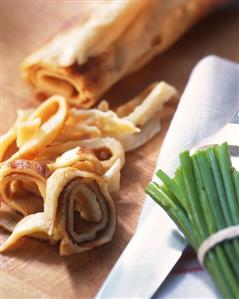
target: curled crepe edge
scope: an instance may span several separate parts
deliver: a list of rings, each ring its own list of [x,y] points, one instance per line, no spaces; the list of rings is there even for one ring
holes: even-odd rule
[[[81,147],[89,149],[93,151],[98,159],[101,161],[104,171],[107,171],[115,162],[118,158],[120,161],[120,167],[122,168],[125,162],[125,156],[124,149],[120,141],[116,140],[115,138],[109,137],[103,138],[95,138],[76,141],[72,141],[60,143],[53,144],[46,148],[42,153],[41,159],[51,160],[58,156],[62,155],[65,152],[77,147]]]
[[[107,183],[107,188],[109,192],[113,192],[119,190],[120,188],[120,173],[122,166],[120,159],[121,158],[118,158],[109,169],[105,172],[104,176],[103,176]]]
[[[111,192],[119,190],[120,184],[120,172],[125,162],[125,158],[124,149],[121,143],[117,140],[113,138],[108,137],[106,138],[96,138],[70,142],[56,145],[51,147],[47,149],[48,153],[57,155],[56,152],[60,153],[74,149],[75,150],[79,146],[87,149],[91,149],[101,163],[103,170],[102,174],[107,183],[107,187],[109,192]],[[48,165],[51,170],[52,166]],[[68,165],[69,166],[75,167],[73,165]],[[82,171],[84,169],[78,168]],[[77,165],[75,166],[77,169]]]
[[[1,145],[3,146],[3,154],[11,143],[16,140],[16,143],[20,146],[16,152],[9,158],[5,161],[6,163],[12,161],[19,159],[31,159],[35,156],[45,147],[52,142],[59,133],[63,126],[68,112],[68,105],[65,98],[56,95],[51,97],[37,108],[29,115],[25,119],[20,121],[18,119],[12,129],[2,137]]]
[[[93,150],[84,147],[76,146],[64,152],[64,153],[57,157],[55,161],[49,164],[48,163],[48,167],[52,172],[59,168],[72,167],[82,170],[86,170],[90,172],[93,172],[99,175],[103,175],[103,167],[101,163],[98,159],[93,151]]]
[[[23,216],[13,210],[9,207],[3,202],[1,202],[0,209],[0,226],[9,232],[13,232],[14,229],[17,224],[23,217]]]
[[[79,141],[78,143],[80,146],[84,146],[93,150],[98,158],[102,163],[104,169],[107,170],[114,164],[116,160],[120,159],[120,165],[121,169],[124,166],[125,162],[125,158],[124,149],[122,145],[117,139],[109,137],[104,137],[106,138],[99,138],[87,139]],[[105,153],[103,152],[102,154],[102,149],[106,151]]]
[[[126,152],[127,151],[131,151],[141,146],[147,142],[161,130],[161,126],[159,113],[162,109],[165,103],[174,97],[178,96],[177,90],[172,86],[163,81],[152,84],[148,87],[140,94],[130,101],[123,105],[117,108],[116,112],[119,116],[132,122],[140,128],[140,132],[133,134],[122,134],[118,136],[118,139],[122,144]]]
[[[177,91],[174,87],[163,81],[156,83],[154,83],[148,87],[139,95],[134,99],[125,105],[128,105],[134,101],[139,101],[139,102],[128,115],[122,118],[125,119],[140,127],[144,125],[153,118],[156,114],[162,110],[164,104],[172,98],[178,95]],[[123,113],[123,105],[117,109]],[[146,97],[144,98],[145,93]]]
[[[20,239],[26,236],[28,237],[32,237],[46,240],[50,240],[47,231],[47,227],[45,221],[44,213],[40,213],[32,214],[25,217],[17,223],[13,230],[12,234],[9,237],[3,244],[0,248],[0,252],[4,252],[14,247]]]
[[[3,161],[3,158],[9,147],[16,141],[17,135],[17,127],[29,117],[33,110],[29,109],[25,110],[18,110],[17,113],[17,118],[13,126],[4,134],[0,136],[0,162]]]
[[[150,140],[158,133],[160,132],[161,128],[161,123],[159,115],[157,115],[147,123],[141,127],[141,131],[142,132],[131,135],[123,135],[117,138],[119,139],[119,140],[122,144],[126,152],[135,150],[136,149],[145,144]]]

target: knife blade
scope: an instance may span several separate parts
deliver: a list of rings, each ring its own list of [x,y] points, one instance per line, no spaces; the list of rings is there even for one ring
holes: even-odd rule
[[[111,271],[95,298],[99,299],[112,298],[148,298],[152,296],[169,273],[180,257],[187,243],[173,222],[164,211],[158,206],[156,206],[131,240]],[[163,229],[158,228],[163,227]]]

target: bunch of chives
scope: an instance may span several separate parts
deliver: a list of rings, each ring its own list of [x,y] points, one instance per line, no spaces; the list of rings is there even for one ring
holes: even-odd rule
[[[176,171],[175,176],[171,178],[161,170],[156,173],[162,182],[162,186],[153,181],[147,186],[146,191],[168,214],[174,221],[185,236],[192,247],[197,251],[203,241],[216,232],[221,230],[227,227],[234,226],[239,224],[239,172],[232,167],[228,145],[224,142],[222,145],[214,146],[202,151],[197,151],[192,157],[187,150],[180,154],[180,166]],[[239,238],[235,238],[218,244],[207,253],[204,260],[204,264],[224,298],[239,298]]]

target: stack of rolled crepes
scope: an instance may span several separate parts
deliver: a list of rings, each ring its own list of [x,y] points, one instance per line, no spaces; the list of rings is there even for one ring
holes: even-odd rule
[[[177,94],[176,89],[164,82],[160,82],[152,85],[140,95],[132,100],[112,111],[106,101],[101,102],[97,108],[86,110],[70,108],[67,101],[64,97],[55,95],[44,102],[34,110],[26,110],[18,111],[18,117],[12,128],[0,138],[0,157],[1,161],[0,170],[1,215],[0,225],[12,233],[0,249],[4,251],[15,246],[20,238],[28,236],[46,240],[53,244],[60,242],[60,255],[67,255],[88,250],[105,243],[111,240],[115,230],[116,220],[115,205],[109,193],[118,190],[120,181],[120,171],[124,164],[124,157],[125,151],[134,149],[146,142],[160,130],[160,124],[159,113],[164,103]]]
[[[225,0],[179,0],[142,0],[138,1],[126,0],[122,1],[106,0],[94,1],[92,12],[85,20],[58,35],[40,49],[28,57],[22,65],[22,75],[37,91],[48,96],[58,94],[64,96],[71,105],[88,108],[95,104],[103,93],[124,76],[142,67],[157,54],[168,48],[179,38],[197,21],[210,12],[212,8]]]

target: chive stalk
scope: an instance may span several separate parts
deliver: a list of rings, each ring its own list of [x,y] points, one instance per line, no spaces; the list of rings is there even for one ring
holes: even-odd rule
[[[207,149],[207,151],[208,157],[210,162],[213,175],[217,192],[218,200],[219,198],[219,203],[221,207],[225,221],[226,225],[224,227],[228,226],[233,225],[232,217],[230,213],[229,206],[226,198],[226,194],[223,182],[223,179],[220,170],[218,162],[216,157],[214,148],[211,147]],[[234,264],[235,259],[239,259],[239,240],[234,239],[232,242],[228,242],[224,244],[224,246],[227,252],[227,254],[233,268],[237,275],[237,276],[239,280],[239,266]]]
[[[198,250],[202,242],[214,233],[222,229],[230,226],[239,224],[239,172],[232,168],[228,147],[225,142],[224,144],[206,149],[206,150],[197,152],[191,156],[187,150],[180,154],[180,166],[176,171],[175,176],[171,178],[161,170],[156,173],[164,185],[160,185],[155,182],[151,182],[145,190],[168,214],[173,219],[194,249]],[[235,239],[218,244],[206,254],[204,264],[224,298],[239,298],[239,237]]]

